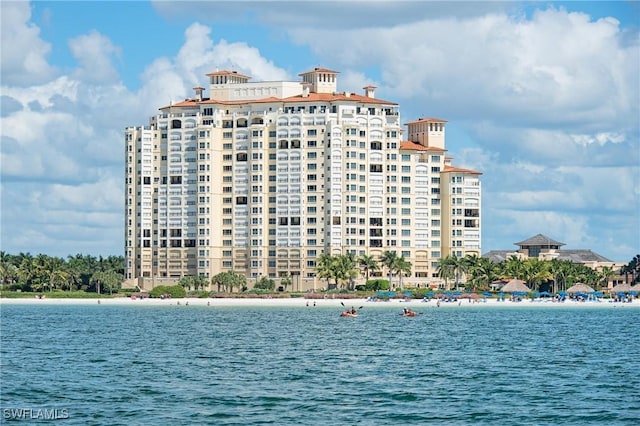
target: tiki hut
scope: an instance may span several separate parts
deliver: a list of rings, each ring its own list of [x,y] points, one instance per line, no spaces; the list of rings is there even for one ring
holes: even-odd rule
[[[610,291],[610,292],[614,294],[621,293],[627,293],[631,291],[631,285],[627,283],[622,283],[613,287]]]
[[[524,281],[516,279],[512,279],[499,290],[506,293],[523,292],[527,293],[531,291],[527,286]]]
[[[583,283],[577,283],[567,289],[566,292],[570,294],[581,293],[587,293],[594,292],[593,288]]]

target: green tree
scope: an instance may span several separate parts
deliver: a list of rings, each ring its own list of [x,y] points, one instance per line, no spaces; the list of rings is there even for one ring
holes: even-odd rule
[[[99,271],[95,272],[90,279],[91,284],[95,286],[97,294],[101,294],[101,290],[108,290],[111,295],[114,290],[118,290],[123,282],[123,276],[112,270],[108,270],[106,271]]]
[[[522,259],[512,254],[506,261],[502,263],[501,274],[501,278],[506,279],[517,279],[524,280],[524,263]]]
[[[553,279],[553,275],[550,271],[550,265],[548,261],[543,261],[536,258],[528,258],[523,263],[523,279],[532,290],[537,290],[542,283]]]
[[[325,253],[321,253],[318,257],[316,261],[316,265],[315,269],[318,278],[327,280],[327,289],[329,286],[330,280],[334,278],[335,273],[334,272],[335,269],[333,265],[335,261],[334,257]]]
[[[612,266],[604,266],[597,272],[598,286],[600,288],[607,288],[609,282],[612,278],[616,276],[616,272],[614,270]]]
[[[398,257],[396,251],[384,251],[381,256],[380,261],[383,266],[387,269],[388,278],[390,286],[392,286],[392,275],[394,272],[394,265]]]
[[[18,279],[18,273],[19,269],[17,265],[13,263],[13,259],[11,255],[6,254],[4,251],[0,251],[0,284],[5,285],[9,284],[14,284]]]
[[[365,285],[369,281],[370,273],[379,270],[378,262],[372,256],[364,254],[358,258],[358,265],[364,270],[365,274],[365,280],[366,278]]]
[[[449,291],[449,280],[454,278],[454,272],[453,265],[451,261],[449,256],[445,256],[447,257],[441,258],[438,262],[438,264],[436,272],[439,277],[444,280],[445,284],[445,289]]]
[[[284,291],[286,291],[287,287],[292,284],[292,280],[291,276],[289,272],[286,272],[282,277],[281,275],[280,284],[283,288]]]
[[[632,258],[630,262],[621,268],[621,273],[625,275],[625,282],[628,283],[633,284],[638,281],[640,281],[640,253]],[[629,281],[629,276],[632,278]]]
[[[402,291],[403,288],[403,277],[411,275],[412,271],[412,263],[405,259],[404,256],[398,256],[394,261],[392,266],[394,271],[399,277],[399,286]]]
[[[181,278],[177,284],[189,290],[193,287],[194,290],[203,289],[208,285],[208,281],[206,277],[197,275],[189,275]]]
[[[265,276],[261,276],[256,282],[255,286],[254,287],[255,289],[270,290],[274,290],[275,288],[275,281]]]
[[[353,290],[355,286],[354,280],[358,275],[359,271],[357,265],[357,261],[355,257],[352,253],[348,253],[343,255],[338,256],[338,273],[341,279],[346,285],[349,290]]]
[[[225,290],[223,291],[233,292],[234,288],[241,288],[246,286],[246,277],[233,271],[227,271],[216,274],[212,279],[212,284],[217,285],[219,292],[221,287]]]
[[[496,270],[497,269],[496,265],[486,258],[474,256],[469,258],[468,277],[468,283],[470,287],[470,290],[475,291],[478,289],[484,290],[488,290],[490,286],[498,277]]]

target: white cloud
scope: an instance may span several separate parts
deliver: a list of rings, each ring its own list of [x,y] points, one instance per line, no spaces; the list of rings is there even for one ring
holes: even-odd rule
[[[331,30],[343,28],[364,28],[385,26],[389,27],[430,18],[478,16],[494,11],[514,10],[517,6],[515,3],[499,1],[426,1],[416,0],[390,1],[334,0],[327,8],[327,3],[311,0],[261,2],[257,1],[227,2],[172,2],[161,0],[154,0],[152,3],[157,12],[169,20],[185,16],[205,20],[212,23],[233,21],[243,23],[256,21],[274,28],[306,28],[321,27]],[[194,7],[185,7],[186,3]]]
[[[28,2],[20,1],[2,1],[0,5],[0,15],[2,47],[0,51],[0,65],[3,84],[9,84],[22,85],[45,81],[57,72],[55,68],[49,65],[47,58],[51,50],[51,45],[40,38],[40,29],[30,22],[31,14],[31,7]]]
[[[592,135],[587,134],[575,135],[570,135],[576,144],[583,145],[595,144],[604,145],[607,143],[620,143],[626,141],[626,135],[624,134],[612,132],[605,132]]]
[[[112,56],[120,57],[121,53],[121,48],[112,44],[109,38],[101,34],[94,30],[87,34],[81,35],[69,41],[69,45],[72,53],[79,65],[74,74],[74,78],[89,83],[108,83],[117,82],[119,78],[118,74],[112,63]]]
[[[550,9],[529,16],[504,14],[505,3],[452,2],[372,3],[364,11],[361,4],[339,4],[330,18],[318,2],[299,2],[294,10],[281,3],[258,4],[199,2],[197,12],[214,10],[224,20],[256,10],[263,23],[280,22],[272,31],[288,31],[291,41],[316,53],[313,63],[339,70],[339,90],[360,92],[365,84],[377,85],[376,96],[400,103],[405,122],[423,115],[449,119],[447,145],[455,165],[483,172],[484,250],[504,248],[504,241],[518,241],[541,232],[579,249],[606,244],[607,252],[621,255],[636,251],[640,224],[640,185],[638,173],[640,146],[639,90],[640,58],[638,38],[625,35],[615,19],[591,20],[587,15]],[[298,79],[286,71],[299,62],[277,64],[262,55],[259,44],[213,39],[211,28],[198,22],[185,29],[182,47],[150,62],[140,75],[143,86],[131,93],[121,81],[113,62],[122,60],[126,52],[111,41],[106,28],[78,35],[67,43],[79,66],[62,76],[46,61],[51,47],[31,20],[27,3],[3,2],[2,7],[2,203],[2,244],[16,252],[36,245],[52,255],[85,252],[109,254],[122,252],[123,127],[144,124],[160,107],[193,95],[192,86],[206,84],[206,73],[219,69],[235,69],[259,80]],[[162,2],[154,6],[176,14],[191,9],[175,2]],[[380,71],[373,79],[366,70]]]
[[[287,73],[262,56],[258,49],[242,42],[231,43],[221,39],[216,45],[210,37],[211,28],[195,22],[185,32],[186,39],[176,58],[176,62],[180,68],[186,70],[192,79],[192,83],[196,84],[201,83],[204,75],[215,70],[210,68],[214,66],[222,69],[231,69],[246,73],[256,81],[284,80],[288,78]]]
[[[191,86],[203,83],[204,75],[216,66],[234,68],[247,72],[258,79],[283,79],[287,73],[262,56],[257,49],[244,43],[213,42],[209,37],[210,29],[196,23],[186,30],[184,44],[174,58],[164,57],[155,59],[143,72],[143,86],[132,94],[122,83],[112,62],[120,59],[121,49],[113,44],[107,36],[96,31],[74,37],[68,44],[79,65],[65,76],[50,76],[49,80],[37,81],[31,76],[31,86],[21,87],[4,78],[4,62],[2,89],[3,105],[10,105],[9,110],[3,111],[0,159],[2,166],[2,245],[12,251],[29,251],[35,246],[50,255],[65,255],[77,252],[109,254],[120,253],[124,243],[122,205],[124,185],[122,167],[124,153],[123,130],[128,125],[145,125],[149,116],[157,113],[158,108],[191,95]],[[47,44],[37,38],[39,31],[31,22],[22,22],[23,26],[36,36],[31,42],[36,48]],[[3,48],[6,41],[3,27]]]

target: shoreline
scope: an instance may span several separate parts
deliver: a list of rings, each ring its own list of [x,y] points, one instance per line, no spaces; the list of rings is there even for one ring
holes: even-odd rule
[[[505,301],[499,301],[495,299],[479,299],[474,302],[467,299],[462,299],[457,302],[441,302],[439,306],[436,298],[426,302],[420,299],[380,301],[369,301],[365,299],[344,299],[338,298],[316,299],[294,298],[190,298],[162,299],[117,297],[119,298],[89,299],[72,299],[0,298],[0,306],[5,305],[90,305],[131,306],[179,306],[188,307],[193,306],[216,307],[332,307],[339,309],[346,307],[386,308],[394,307],[400,310],[404,307],[419,308],[446,308],[444,309],[467,307],[481,308],[487,307],[524,308],[560,308],[565,307],[588,308],[600,308],[619,307],[640,308],[640,300],[636,299],[627,303],[604,300],[599,302],[589,301],[581,302],[568,300],[563,302],[557,302],[537,300],[532,301],[528,299],[519,302]]]

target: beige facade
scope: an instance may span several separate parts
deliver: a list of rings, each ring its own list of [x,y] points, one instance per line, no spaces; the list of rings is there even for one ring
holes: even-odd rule
[[[320,68],[301,74],[301,82],[249,82],[249,77],[230,71],[218,71],[208,74],[212,98],[205,98],[203,87],[195,87],[195,98],[161,108],[159,114],[151,118],[148,126],[126,128],[126,220],[125,249],[127,279],[147,288],[159,280],[166,281],[188,275],[213,276],[220,272],[233,270],[246,275],[250,285],[261,276],[280,277],[290,273],[293,290],[318,289],[326,285],[315,278],[315,260],[321,253],[381,256],[384,251],[395,251],[413,264],[412,276],[403,279],[406,286],[439,282],[435,272],[439,259],[449,254],[480,254],[481,210],[480,172],[453,167],[445,151],[445,121],[431,118],[409,122],[405,135],[397,103],[374,98],[376,87],[366,86],[361,94],[337,91],[338,72]]]

